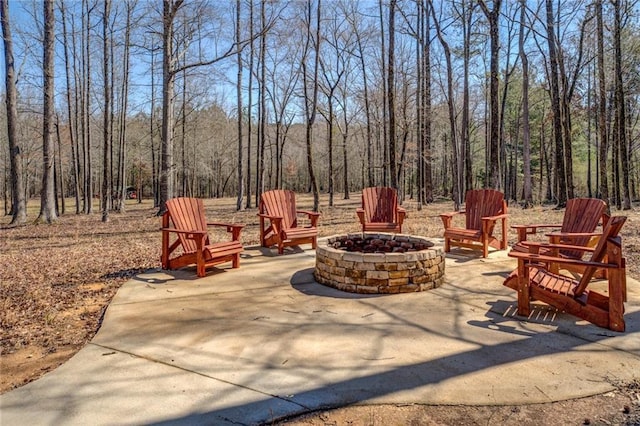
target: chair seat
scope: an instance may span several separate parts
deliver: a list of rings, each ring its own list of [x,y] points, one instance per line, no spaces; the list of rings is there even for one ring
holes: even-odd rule
[[[461,239],[479,240],[482,235],[482,231],[478,230],[459,228],[449,228],[445,230],[444,235],[445,237]]]
[[[210,260],[216,258],[220,258],[237,254],[243,252],[243,247],[240,241],[232,241],[228,242],[215,243],[211,245],[205,246],[204,251],[205,260],[209,261]]]
[[[315,228],[304,227],[306,228],[292,228],[284,229],[283,232],[285,239],[297,239],[317,237],[318,233],[318,229],[314,227]]]
[[[395,231],[399,229],[398,223],[374,222],[368,222],[364,224],[365,231],[380,232],[391,232]]]
[[[530,285],[534,285],[544,290],[557,294],[573,297],[575,292],[573,290],[577,283],[572,279],[568,277],[551,273],[547,270],[533,267],[529,268],[529,279]]]

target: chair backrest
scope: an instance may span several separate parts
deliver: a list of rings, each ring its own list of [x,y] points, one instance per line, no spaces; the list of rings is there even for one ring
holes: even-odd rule
[[[482,229],[482,218],[506,213],[503,193],[497,190],[489,189],[468,190],[465,196],[466,229],[478,230]],[[489,233],[494,229],[491,229]]]
[[[283,221],[282,225],[285,229],[297,227],[296,203],[295,198],[295,193],[290,190],[270,190],[261,194],[259,209],[260,213],[272,216],[282,217]]]
[[[599,240],[590,259],[591,262],[602,263],[607,253],[607,244],[613,239],[617,239],[619,245],[620,243],[618,235],[627,218],[624,216],[613,216],[608,221],[604,228],[602,237]],[[591,266],[586,268],[578,285],[574,290],[574,296],[580,296],[585,290],[592,279],[596,271],[596,267]]]
[[[166,202],[167,212],[175,228],[179,230],[194,231],[206,231],[207,229],[204,207],[202,199],[194,198],[179,197],[171,199]],[[198,249],[193,239],[186,238],[186,235],[179,233],[178,237],[185,253],[193,253]],[[208,236],[204,244],[209,244]]]
[[[390,187],[369,187],[362,190],[362,207],[365,212],[365,218],[367,222],[378,223],[397,223],[397,210],[398,204],[397,193],[395,189]]]
[[[595,198],[574,198],[568,200],[564,214],[561,232],[566,233],[590,233],[594,232],[602,218],[604,228],[606,220],[606,204],[603,200]],[[588,244],[590,237],[573,238],[570,243],[572,245],[584,246]],[[569,257],[580,258],[583,252],[577,251],[571,251],[563,250],[562,254]]]

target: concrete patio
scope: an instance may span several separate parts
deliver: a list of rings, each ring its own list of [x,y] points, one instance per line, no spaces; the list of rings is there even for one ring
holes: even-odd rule
[[[177,271],[152,271],[138,276],[124,284],[105,313],[104,324],[94,339],[71,360],[37,381],[0,396],[0,421],[3,425],[100,424],[264,424],[319,409],[356,404],[396,403],[489,405],[541,403],[589,396],[610,391],[616,384],[640,378],[640,287],[637,281],[628,278],[629,299],[626,308],[627,333],[617,333],[602,329],[539,305],[529,320],[515,316],[515,292],[500,284],[516,263],[503,252],[492,252],[487,260],[461,250],[447,256],[445,285],[429,291],[394,295],[361,295],[342,292],[314,282],[314,251],[305,246],[277,257],[277,249],[246,248],[240,269],[220,268],[197,280],[194,268]]]

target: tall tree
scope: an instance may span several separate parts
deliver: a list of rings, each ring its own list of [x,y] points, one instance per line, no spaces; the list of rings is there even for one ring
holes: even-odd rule
[[[306,150],[307,164],[311,188],[314,200],[313,209],[316,212],[319,208],[319,191],[314,169],[313,158],[313,153],[314,137],[313,128],[317,113],[320,40],[321,10],[321,0],[317,0],[316,7],[316,15],[315,36],[312,32],[313,28],[312,23],[312,2],[308,0],[305,15],[305,26],[306,24],[305,45],[302,60],[303,83],[306,124]],[[312,43],[314,45],[313,58],[313,64],[309,64]],[[312,69],[309,70],[310,65]]]
[[[500,126],[499,119],[499,104],[498,100],[499,80],[499,50],[500,46],[499,37],[499,21],[501,4],[501,0],[493,0],[493,9],[489,9],[484,0],[479,0],[479,4],[485,15],[488,21],[490,29],[490,101],[490,160],[488,174],[488,184],[493,188],[498,190],[501,186],[500,179],[499,156],[500,149],[499,130]]]
[[[357,52],[357,57],[360,63],[360,71],[362,75],[363,94],[364,102],[366,126],[366,167],[367,171],[366,186],[374,186],[373,145],[372,146],[373,135],[371,119],[371,111],[368,81],[368,76],[366,62],[366,57],[363,40],[363,34],[359,27],[359,23],[356,18],[358,15],[355,10],[346,14],[356,38]]]
[[[390,0],[389,5],[389,35],[387,77],[387,100],[389,119],[388,144],[389,148],[389,166],[390,186],[398,190],[396,154],[396,122],[395,99],[395,20],[396,0]]]
[[[530,131],[529,114],[529,71],[528,58],[525,49],[525,37],[527,25],[525,21],[526,17],[526,0],[520,0],[520,26],[518,43],[519,49],[519,54],[522,66],[522,96],[523,150],[523,172],[524,176],[523,187],[523,207],[527,208],[531,207],[533,203],[532,190],[531,159]]]
[[[597,34],[597,53],[598,75],[598,121],[599,143],[599,178],[600,182],[599,189],[599,197],[609,205],[609,196],[607,168],[608,136],[606,122],[606,98],[607,94],[606,89],[605,71],[604,50],[604,35],[603,12],[603,0],[596,0],[595,10],[596,8]]]
[[[453,169],[453,198],[455,209],[458,210],[462,203],[462,185],[461,181],[462,171],[462,159],[459,153],[458,141],[456,133],[456,119],[453,80],[453,68],[451,54],[451,49],[448,43],[444,37],[440,22],[437,18],[432,3],[429,7],[432,13],[437,36],[443,48],[446,63],[447,81],[447,101],[449,120],[449,136],[451,141],[452,157],[455,162]]]
[[[622,13],[621,0],[612,0],[614,11],[614,50],[615,96],[616,126],[614,131],[615,133],[616,143],[619,154],[622,171],[622,206],[623,210],[631,210],[630,177],[630,170],[629,149],[626,136],[627,132],[626,123],[626,111],[625,94],[623,80],[622,57],[621,39],[622,25]]]
[[[103,27],[103,75],[104,99],[103,122],[103,170],[102,195],[101,204],[102,214],[101,218],[102,222],[107,222],[109,218],[109,211],[111,207],[112,192],[111,183],[111,133],[112,125],[111,121],[112,117],[111,111],[112,105],[112,95],[110,83],[110,75],[111,67],[109,27],[111,0],[104,0],[104,6],[102,19]]]
[[[237,80],[236,84],[237,104],[237,133],[238,143],[237,176],[238,184],[237,191],[236,210],[242,210],[242,204],[244,193],[243,154],[243,118],[242,84],[243,70],[242,52],[239,50],[237,53]],[[236,26],[235,30],[236,43],[240,43],[241,35],[240,29],[242,24],[241,0],[236,0]]]
[[[130,44],[132,15],[135,5],[131,0],[127,0],[126,5],[126,15],[123,58],[122,83],[119,99],[120,99],[119,112],[119,127],[118,176],[117,182],[118,204],[117,208],[118,212],[123,213],[125,209],[125,205],[127,181],[126,177],[127,143],[127,122],[129,95],[130,67]],[[141,196],[137,198],[141,201]]]
[[[53,138],[54,124],[54,57],[55,53],[54,46],[54,28],[55,24],[54,5],[54,0],[44,0],[44,38],[43,46],[44,50],[43,59],[43,93],[44,97],[43,108],[43,163],[41,197],[41,207],[37,222],[53,223],[57,218],[55,206],[56,197],[54,187],[54,142]]]
[[[72,97],[72,92],[71,77],[72,73],[70,56],[69,52],[71,44],[76,45],[70,42],[67,27],[67,20],[66,9],[64,0],[60,0],[60,8],[63,36],[65,75],[66,89],[65,93],[66,97],[71,153],[73,183],[75,202],[75,210],[76,214],[80,214],[80,195],[81,191],[79,171],[79,154],[77,124],[77,90],[74,90],[75,96]]]
[[[14,62],[13,46],[9,15],[9,9],[8,0],[0,0],[0,16],[3,36],[5,67],[6,109],[7,113],[7,133],[9,144],[10,157],[11,195],[12,204],[11,207],[12,218],[11,225],[20,225],[26,223],[27,218],[26,211],[26,198],[24,189],[22,159],[22,153],[18,138],[17,126],[18,122],[16,80]]]
[[[558,208],[566,206],[567,196],[567,180],[566,180],[564,147],[561,116],[560,97],[557,44],[555,33],[555,21],[553,9],[553,0],[546,0],[546,25],[549,56],[549,68],[551,104],[553,119],[553,131],[555,147],[556,184],[557,190],[556,196]]]

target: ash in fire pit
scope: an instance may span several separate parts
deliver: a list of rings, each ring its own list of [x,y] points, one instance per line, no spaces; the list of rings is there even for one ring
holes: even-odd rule
[[[315,278],[319,283],[345,291],[359,293],[399,293],[423,291],[440,286],[444,281],[444,254],[442,248],[434,246],[433,242],[421,237],[398,234],[369,234],[365,233],[329,237],[326,245],[320,244],[316,251],[316,259]]]
[[[349,252],[380,253],[401,253],[415,251],[420,251],[435,246],[432,242],[426,240],[420,241],[413,238],[408,238],[405,236],[400,236],[398,240],[391,238],[382,238],[378,235],[372,236],[353,235],[349,236],[337,237],[335,241],[330,245],[334,248],[345,250]]]

